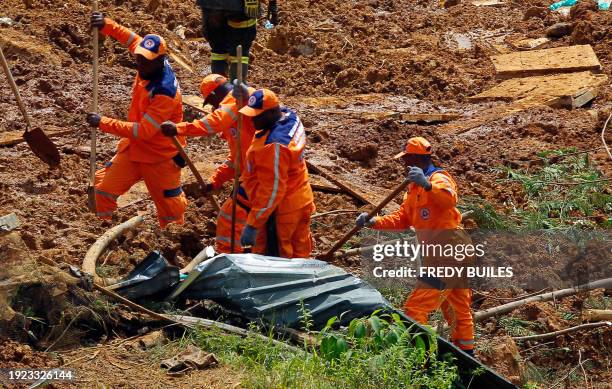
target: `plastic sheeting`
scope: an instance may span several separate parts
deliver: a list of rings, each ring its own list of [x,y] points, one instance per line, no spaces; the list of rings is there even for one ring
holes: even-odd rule
[[[191,299],[211,299],[222,305],[240,312],[249,319],[255,321],[261,320],[279,326],[294,328],[301,328],[301,301],[309,311],[314,329],[321,329],[330,317],[339,316],[343,324],[350,322],[353,318],[367,316],[375,310],[391,306],[378,291],[362,280],[337,267],[322,261],[311,259],[286,259],[250,254],[222,254],[202,263],[194,270],[201,271],[200,276],[183,292],[182,296]]]

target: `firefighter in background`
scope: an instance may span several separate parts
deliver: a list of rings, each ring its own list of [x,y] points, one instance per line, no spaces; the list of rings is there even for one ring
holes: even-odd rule
[[[308,174],[304,156],[306,137],[303,125],[295,112],[285,107],[281,108],[277,96],[269,89],[258,89],[249,96],[248,105],[239,110],[243,115],[251,117],[254,126],[257,131],[246,157],[246,170],[242,175],[244,187],[250,204],[247,220],[240,239],[240,244],[244,247],[253,247],[253,253],[290,258],[309,258],[312,248],[312,239],[310,229],[311,214],[315,211],[313,194],[308,178]]]
[[[183,116],[182,99],[178,81],[167,59],[165,41],[161,36],[152,34],[142,37],[95,11],[91,16],[91,26],[98,28],[102,34],[112,36],[128,49],[135,57],[137,73],[132,89],[132,97],[126,121],[101,116],[94,112],[88,113],[86,119],[91,126],[98,127],[101,131],[121,137],[116,154],[104,168],[95,173],[96,212],[99,217],[109,219],[117,206],[117,198],[129,190],[138,181],[143,180],[156,206],[159,223],[162,228],[171,222],[183,224],[187,202],[180,183],[181,169],[185,164],[171,140],[163,136],[160,130],[161,123],[167,120],[181,122]],[[185,146],[184,138],[180,137],[179,141]]]
[[[235,172],[234,168],[237,154],[237,142],[238,108],[233,86],[224,76],[217,74],[210,74],[204,78],[200,85],[200,91],[204,100],[204,104],[211,104],[215,111],[200,119],[176,124],[170,121],[162,123],[161,128],[163,134],[167,136],[211,136],[219,133],[228,142],[229,154],[224,163],[219,166],[208,180],[205,190],[205,196],[211,191],[221,189],[224,183],[234,179]],[[231,197],[223,203],[217,218],[216,239],[216,251],[220,253],[230,253],[231,239],[231,226],[232,200]],[[249,210],[249,204],[245,194],[244,188],[240,187],[237,199],[235,232],[234,230],[235,242],[238,242]],[[246,153],[251,144],[255,131],[250,117],[243,115],[241,135],[241,175],[245,170],[246,162]],[[242,93],[245,98],[255,89],[243,87]],[[236,243],[234,252],[242,252],[240,246]]]
[[[461,227],[461,214],[456,207],[458,200],[457,185],[449,173],[435,166],[431,159],[431,144],[423,137],[415,137],[408,140],[405,150],[394,157],[402,159],[411,182],[400,209],[388,215],[367,220],[367,213],[360,214],[355,223],[361,227],[365,226],[380,230],[405,230],[414,226],[419,243],[429,245],[467,245],[472,243],[470,237]],[[468,354],[473,355],[474,343],[474,325],[471,310],[471,289],[467,288],[467,278],[453,279],[428,278],[418,278],[416,286],[404,304],[405,313],[420,323],[426,324],[429,314],[440,307],[446,320],[452,328],[452,342]],[[424,266],[465,266],[474,258],[467,258],[458,263],[454,258],[433,255],[424,257]]]
[[[238,63],[243,67],[243,78],[247,78],[250,48],[256,36],[257,20],[259,13],[259,0],[196,0],[202,11],[203,29],[203,34],[211,46],[211,73],[224,75],[231,80],[236,79]],[[268,13],[271,23],[276,25],[278,21],[277,5],[276,0],[270,0],[268,4]],[[237,58],[236,49],[237,45],[242,45],[242,58]]]

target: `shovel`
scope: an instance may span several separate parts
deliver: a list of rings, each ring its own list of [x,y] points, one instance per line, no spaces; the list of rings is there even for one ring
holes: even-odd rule
[[[96,157],[96,147],[97,139],[96,127],[92,126],[90,132],[90,173],[89,182],[87,190],[87,194],[88,198],[87,203],[88,207],[92,212],[96,212],[95,189]],[[92,112],[98,112],[98,66],[99,60],[98,58],[99,50],[98,46],[99,42],[98,28],[93,28],[92,44],[93,46],[93,62],[92,71],[93,75],[92,96]],[[97,0],[93,0],[92,7],[94,12],[98,10]]]
[[[57,167],[60,163],[60,157],[58,149],[55,145],[40,128],[31,129],[31,120],[29,115],[22,100],[1,47],[0,48],[0,57],[3,69],[5,73],[26,123],[26,129],[23,135],[23,137],[35,155],[51,167]]]
[[[366,220],[368,220],[375,216],[379,212],[402,191],[407,187],[410,182],[411,181],[407,178],[399,185],[368,214]],[[319,258],[328,260],[333,258],[334,253],[340,248],[356,233],[362,228],[358,226],[354,226],[351,230],[344,235],[337,243],[324,254],[319,257]]]
[[[232,200],[231,229],[230,252],[235,253],[235,239],[236,221],[237,195],[239,190],[242,159],[241,148],[242,114],[240,111],[243,105],[242,86],[243,79],[242,68],[242,45],[238,45],[236,49],[236,57],[238,58],[237,67],[237,75],[239,92],[237,102],[238,114],[237,133],[236,137],[237,141],[236,146],[236,150],[235,173],[233,185]]]
[[[201,187],[204,192],[206,191],[206,184],[195,166],[191,160],[186,153],[176,136],[171,138],[180,155],[185,161],[194,175]],[[213,194],[209,193],[208,197],[209,197],[213,206],[214,210],[218,212],[220,210],[220,206]]]

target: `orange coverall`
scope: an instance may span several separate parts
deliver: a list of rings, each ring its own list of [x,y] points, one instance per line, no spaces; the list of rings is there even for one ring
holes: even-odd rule
[[[271,217],[275,224],[270,227],[276,234],[279,256],[287,258],[309,258],[312,248],[312,239],[310,229],[310,218],[315,209],[313,194],[308,179],[308,174],[304,156],[306,138],[304,128],[296,113],[286,108],[282,108],[284,117],[270,129],[257,132],[250,148],[247,153],[247,166],[243,176],[243,183],[251,205],[246,222],[258,230],[254,253],[266,254],[266,240],[274,238],[267,236],[266,225]]]
[[[452,230],[464,233],[460,226],[461,215],[456,206],[458,201],[457,186],[453,178],[446,172],[433,167],[425,171],[433,188],[429,191],[413,183],[410,184],[400,209],[393,213],[382,217],[376,217],[372,228],[379,230],[404,230],[412,226],[415,228],[418,241],[431,242],[433,235]],[[471,289],[465,288],[451,288],[441,290],[427,286],[424,282],[418,281],[417,286],[409,296],[404,305],[406,314],[421,323],[426,324],[429,314],[440,307],[446,320],[452,328],[451,340],[460,348],[464,350],[472,350],[474,346],[474,327],[471,309]]]
[[[217,109],[205,117],[189,123],[185,122],[177,124],[177,134],[188,136],[210,136],[218,133],[228,142],[229,154],[225,162],[219,166],[209,180],[215,190],[220,189],[225,182],[233,180],[235,173],[235,165],[237,153],[237,140],[238,108],[236,100],[229,92]],[[216,251],[220,253],[229,253],[231,244],[231,228],[232,198],[230,197],[223,204],[217,218],[216,239]],[[236,209],[236,222],[234,234],[235,238],[235,252],[242,252],[239,242],[250,205],[243,188],[238,195],[238,205]],[[251,144],[255,131],[250,117],[243,115],[241,134],[241,174],[245,171],[246,161],[246,154]],[[254,88],[249,88],[249,93],[253,92]]]
[[[178,81],[169,63],[166,61],[163,75],[158,79],[148,81],[142,79],[137,75],[132,88],[132,98],[126,122],[102,116],[99,126],[100,130],[121,137],[116,154],[106,166],[96,172],[95,186],[97,215],[102,218],[109,218],[117,206],[116,200],[138,181],[143,179],[156,207],[160,226],[164,228],[169,222],[183,223],[187,201],[180,184],[180,177],[182,160],[177,157],[178,153],[171,140],[160,133],[160,124],[168,119],[179,123],[182,119],[182,100]],[[104,27],[101,32],[114,38],[133,52],[142,39],[139,35],[120,25],[106,17]],[[184,137],[179,137],[179,141],[185,146]]]

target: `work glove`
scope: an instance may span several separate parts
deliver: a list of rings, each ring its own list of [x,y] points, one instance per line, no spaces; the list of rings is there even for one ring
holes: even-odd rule
[[[174,122],[170,121],[166,121],[161,124],[160,128],[163,135],[169,137],[173,137],[178,135],[177,128],[176,124]]]
[[[370,227],[375,224],[375,218],[372,218],[368,219],[368,213],[366,212],[362,212],[356,219],[356,225],[360,228],[366,227]]]
[[[98,128],[101,120],[101,116],[98,113],[92,112],[91,112],[87,114],[86,119],[87,122],[90,126]]]
[[[244,228],[241,235],[240,239],[240,243],[242,247],[251,247],[255,245],[255,241],[257,236],[257,229],[256,229],[250,225],[247,224]]]
[[[432,188],[431,184],[421,168],[414,166],[409,169],[408,175],[408,179],[428,191]]]
[[[249,95],[248,89],[246,84],[242,83],[239,87],[239,82],[236,78],[232,83],[233,85],[232,96],[236,99],[240,98],[239,97],[239,93],[241,90],[242,98],[243,102],[244,102],[248,101]]]
[[[268,4],[268,10],[267,8],[268,15],[268,19],[272,25],[276,26],[279,22],[278,13],[277,1],[275,0],[270,0]]]
[[[105,25],[104,14],[96,11],[97,12],[92,12],[90,19],[90,25],[91,29],[95,28],[102,29]]]

